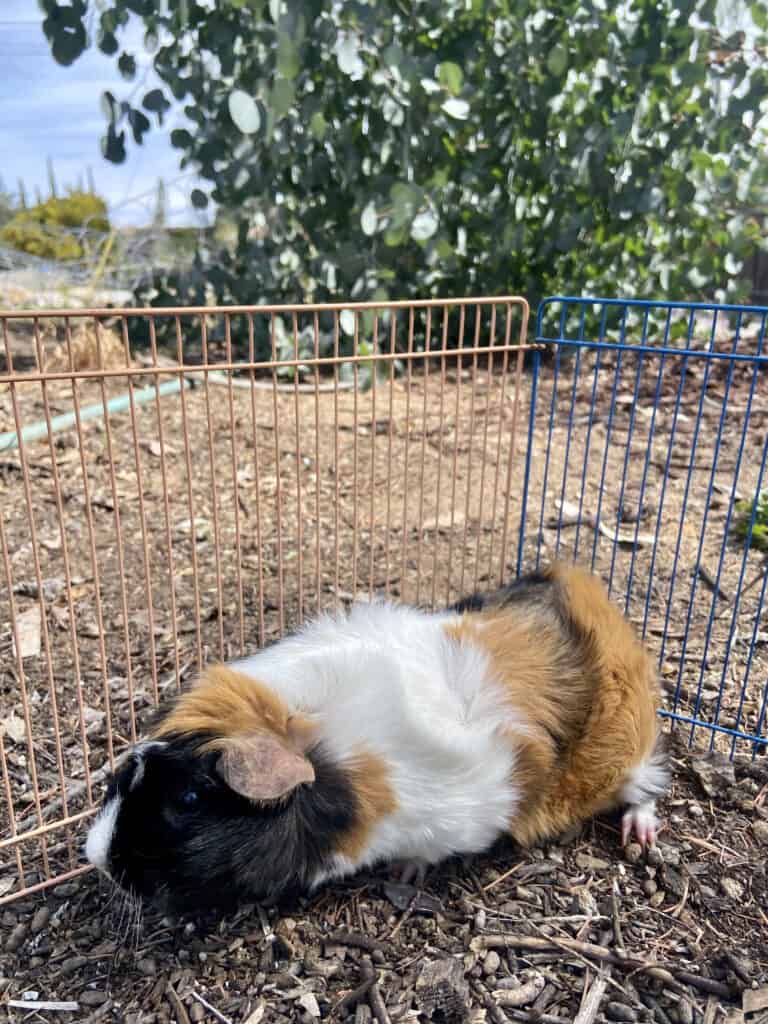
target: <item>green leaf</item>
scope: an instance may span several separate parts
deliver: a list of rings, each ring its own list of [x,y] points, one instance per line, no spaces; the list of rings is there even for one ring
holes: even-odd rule
[[[161,89],[154,89],[145,94],[142,104],[145,109],[157,114],[162,121],[162,116],[171,106]]]
[[[100,50],[106,55],[111,56],[115,54],[119,48],[119,44],[117,39],[113,33],[107,32],[102,32],[98,44]]]
[[[377,228],[378,220],[375,203],[371,200],[363,210],[361,216],[361,226],[363,233],[367,236],[371,236],[375,234]]]
[[[171,133],[170,137],[173,148],[188,149],[193,145],[193,138],[189,131],[185,129],[174,129]]]
[[[208,205],[208,196],[199,189],[193,189],[190,195],[190,199],[193,206],[197,209],[205,209]]]
[[[456,98],[450,98],[443,103],[441,109],[451,117],[460,120],[464,120],[469,116],[470,106],[468,102],[464,100]]]
[[[438,81],[442,87],[455,96],[461,91],[463,84],[463,73],[460,66],[452,62],[445,62],[440,64],[438,75]]]
[[[126,52],[123,52],[118,61],[118,68],[122,76],[127,79],[130,80],[134,78],[136,73],[136,62],[134,57]]]
[[[295,96],[295,86],[293,82],[286,79],[278,78],[274,84],[270,96],[270,109],[277,120],[283,117],[292,109]]]
[[[755,26],[762,31],[768,30],[768,10],[764,3],[754,3],[750,5],[750,13]]]
[[[228,99],[228,107],[231,119],[237,128],[244,134],[252,134],[258,131],[261,125],[261,117],[258,105],[253,97],[242,90],[236,89],[231,92]]]
[[[298,47],[292,37],[286,33],[279,34],[276,64],[278,73],[285,79],[289,81],[293,80],[298,74],[300,70],[299,52]]]
[[[136,109],[131,109],[128,114],[128,120],[132,130],[134,140],[137,144],[141,144],[143,140],[143,136],[151,127],[149,119],[140,111]]]
[[[107,135],[102,138],[101,142],[102,154],[109,161],[113,163],[122,163],[126,160],[125,139],[125,132],[121,131],[117,134],[114,124],[109,124],[107,131]]]
[[[80,56],[87,46],[87,36],[83,22],[83,15],[78,13],[79,6],[64,7],[52,2],[44,7],[48,15],[43,23],[43,30],[51,45],[52,55],[57,62],[65,66],[69,66]]]
[[[561,77],[567,69],[569,56],[567,48],[561,45],[556,45],[549,53],[547,57],[546,64],[547,69],[553,77]]]
[[[322,141],[325,136],[327,128],[327,122],[322,112],[318,111],[312,115],[310,122],[310,129],[312,133],[318,141]]]

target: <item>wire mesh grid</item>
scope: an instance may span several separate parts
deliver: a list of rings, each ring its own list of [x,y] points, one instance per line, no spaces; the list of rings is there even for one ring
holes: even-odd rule
[[[524,456],[514,437],[527,412],[524,386],[528,308],[523,299],[507,298],[326,306],[1,313],[4,370],[0,375],[0,694],[0,765],[2,769],[0,902],[56,884],[82,871],[82,829],[99,799],[101,783],[121,752],[140,735],[147,715],[207,662],[250,652],[322,609],[376,592],[427,606],[453,600],[469,589],[491,585],[514,571]]]
[[[547,351],[534,353],[527,383],[529,423],[517,572],[553,557],[574,559],[597,570],[657,656],[665,703],[662,714],[678,723],[692,744],[726,753],[767,753],[768,625],[765,620],[768,542],[768,482],[765,478],[768,449],[768,357],[765,353],[767,308],[641,301],[551,298],[538,309],[535,337]]]

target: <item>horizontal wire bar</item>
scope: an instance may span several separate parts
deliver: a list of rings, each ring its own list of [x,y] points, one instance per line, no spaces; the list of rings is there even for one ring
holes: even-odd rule
[[[747,733],[714,723],[709,723],[693,717],[680,714],[676,712],[667,711],[662,709],[658,712],[661,717],[680,722],[693,725],[710,731],[723,733],[749,742],[768,746],[768,736],[760,736]]]
[[[529,345],[503,344],[493,346],[395,353],[387,352],[353,356],[337,356],[297,358],[276,360],[207,362],[199,364],[156,365],[137,367],[130,366],[92,370],[73,370],[37,371],[28,374],[19,372],[0,374],[0,384],[46,382],[57,380],[81,380],[143,376],[157,376],[162,374],[191,376],[224,371],[239,371],[246,372],[258,370],[272,371],[284,368],[333,366],[339,364],[364,364],[374,362],[389,363],[399,361],[439,360],[481,354],[540,350],[542,346],[534,343]]]
[[[563,303],[576,306],[585,305],[625,307],[629,306],[643,308],[656,309],[705,310],[715,312],[732,312],[743,313],[747,312],[762,313],[768,313],[768,306],[727,304],[665,300],[609,298],[555,295],[544,298],[539,307],[539,314],[548,304]]]
[[[629,344],[622,342],[604,342],[586,339],[575,339],[563,337],[536,336],[536,342],[546,347],[554,345],[594,350],[627,351],[660,356],[665,355],[731,362],[741,362],[760,365],[768,365],[768,355],[746,354],[730,352],[719,352],[700,349],[680,348],[642,344]]]
[[[10,893],[0,898],[0,906],[7,904],[26,896],[54,887],[81,875],[95,870],[92,865],[88,864],[52,877],[34,885],[28,886]]]
[[[12,848],[26,841],[31,841],[43,835],[64,827],[77,823],[97,813],[97,808],[90,808],[87,810],[49,823],[25,832],[20,833],[0,841],[0,850]]]
[[[469,306],[514,305],[528,311],[529,305],[525,297],[514,295],[439,299],[345,302],[332,303],[225,306],[129,307],[104,308],[98,307],[64,311],[53,309],[6,311],[0,312],[0,322],[4,319],[80,318],[91,317],[107,318],[140,317],[156,318],[183,316],[199,316],[263,314],[318,312],[414,309]]]

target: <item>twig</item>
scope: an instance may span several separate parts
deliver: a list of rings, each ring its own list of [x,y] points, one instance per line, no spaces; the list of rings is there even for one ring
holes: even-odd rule
[[[363,965],[363,976],[371,982],[370,988],[368,994],[370,1007],[374,1016],[379,1024],[391,1024],[391,1019],[385,1006],[381,992],[378,985],[377,974],[371,963]]]
[[[363,983],[348,993],[338,1001],[332,1011],[331,1016],[341,1015],[365,998],[375,980],[375,975],[365,979]]]
[[[579,1010],[572,1024],[593,1024],[598,1012],[608,984],[608,978],[610,974],[610,967],[605,968],[602,964],[599,973],[590,986],[586,995],[583,999]]]
[[[726,998],[732,998],[733,994],[731,988],[723,983],[671,967],[667,967],[637,958],[623,955],[606,947],[569,938],[541,938],[530,936],[508,935],[487,935],[474,938],[471,944],[472,949],[514,948],[541,951],[556,951],[561,948],[594,960],[610,963],[633,972],[644,972],[673,987],[683,984]]]
[[[717,1006],[717,1002],[714,996],[710,995],[708,998],[703,1019],[703,1024],[714,1024]]]
[[[232,1024],[232,1021],[214,1007],[203,997],[193,989],[190,991],[190,995],[202,1005],[222,1024]]]
[[[397,922],[391,931],[389,936],[390,940],[396,936],[406,921],[411,915],[419,897],[422,895],[420,889],[416,889],[406,908]]]
[[[545,986],[544,976],[537,972],[534,976],[518,987],[513,989],[500,989],[493,992],[492,997],[499,1006],[519,1008],[534,1002],[537,997],[543,990]]]
[[[350,932],[341,931],[331,933],[325,938],[325,942],[334,945],[343,945],[361,949],[370,953],[381,951],[383,948],[381,943],[369,937]]]
[[[732,596],[721,587],[714,576],[701,563],[697,567],[698,574],[707,586],[720,597],[725,601],[730,604],[732,600]]]
[[[34,1000],[19,1000],[9,999],[6,1005],[11,1008],[33,1011],[46,1011],[73,1012],[79,1010],[79,1003],[74,1001],[56,1001]]]
[[[510,868],[501,875],[487,884],[483,888],[483,893],[487,892],[494,887],[507,879],[511,875],[520,869],[524,862],[519,862],[519,863]]]
[[[620,911],[618,895],[618,882],[614,879],[611,896],[612,910],[612,921],[614,937],[614,943],[619,952],[623,954],[626,952],[623,939],[620,920]]]
[[[483,986],[476,982],[472,986],[476,994],[483,1004],[487,1012],[492,1024],[509,1024],[509,1018],[497,1005],[491,996]]]
[[[169,982],[166,986],[166,993],[173,1006],[174,1012],[177,1018],[177,1024],[191,1024],[190,1018],[181,1000],[176,991]]]

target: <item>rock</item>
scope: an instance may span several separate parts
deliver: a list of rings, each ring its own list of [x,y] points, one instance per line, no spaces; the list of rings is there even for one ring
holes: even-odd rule
[[[205,1008],[199,1003],[195,1002],[188,1010],[188,1015],[191,1021],[197,1024],[205,1019],[206,1013]]]
[[[487,954],[483,963],[483,973],[487,976],[496,974],[499,969],[501,962],[499,954],[494,950],[490,950]]]
[[[107,1001],[108,996],[106,992],[95,990],[85,990],[78,995],[78,1000],[83,1006],[94,1007],[100,1006]]]
[[[677,1008],[677,1014],[680,1024],[694,1024],[694,1017],[693,1006],[686,998],[682,997],[679,1002]]]
[[[735,784],[735,771],[733,763],[723,755],[715,753],[705,757],[695,758],[691,764],[692,772],[707,796],[712,797],[716,795],[726,788]]]
[[[654,895],[658,890],[658,886],[656,882],[652,879],[646,879],[642,885],[642,889],[645,895],[650,897]]]
[[[629,843],[624,849],[625,859],[631,864],[638,864],[642,858],[643,850],[639,843]]]
[[[691,801],[688,806],[688,812],[691,816],[695,818],[699,818],[704,815],[704,811],[698,803]]]
[[[723,893],[731,899],[738,902],[743,899],[744,892],[742,884],[735,879],[727,877],[720,879],[720,887]]]
[[[613,1001],[608,1003],[605,1008],[605,1015],[610,1021],[629,1022],[637,1021],[637,1014],[633,1008],[623,1003]]]
[[[19,923],[13,927],[6,941],[5,946],[6,950],[10,952],[15,952],[20,948],[26,938],[27,928],[24,923]]]
[[[608,862],[589,854],[583,853],[578,853],[575,858],[577,865],[584,870],[592,870],[596,871],[607,870],[610,866]]]
[[[659,845],[657,848],[661,855],[664,863],[673,866],[679,866],[681,862],[681,855],[679,849],[676,847],[668,845]]]
[[[80,955],[76,955],[66,959],[62,962],[60,970],[63,975],[74,973],[87,963],[87,957]]]
[[[650,897],[649,902],[652,907],[656,908],[660,907],[663,902],[665,898],[665,893],[661,890],[659,890]]]
[[[654,867],[659,867],[664,861],[664,857],[660,848],[656,846],[653,846],[648,849],[646,853],[646,861],[649,866]]]
[[[481,931],[485,929],[487,921],[486,911],[483,909],[479,909],[474,918],[474,926],[477,931]]]
[[[154,976],[157,972],[157,968],[155,960],[150,957],[139,960],[136,964],[136,966],[140,973],[148,977]]]
[[[768,845],[768,822],[766,821],[758,820],[753,822],[751,826],[752,833],[755,839],[760,843],[764,845]]]
[[[298,998],[297,1003],[313,1018],[319,1019],[321,1015],[320,1008],[315,995],[311,992],[306,992]]]
[[[49,908],[46,905],[37,910],[33,918],[30,926],[30,930],[33,934],[37,934],[45,928],[51,916]]]

